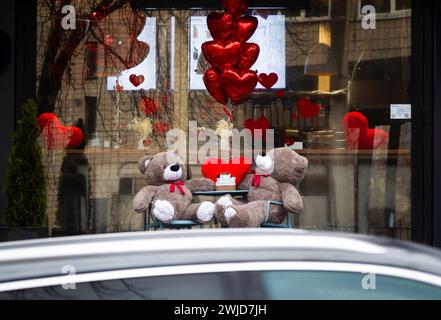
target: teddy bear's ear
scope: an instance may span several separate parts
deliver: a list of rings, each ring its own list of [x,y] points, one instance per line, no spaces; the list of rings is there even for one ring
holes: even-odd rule
[[[153,158],[152,156],[144,156],[139,160],[138,165],[138,166],[141,172],[142,173],[144,174],[150,162]]]

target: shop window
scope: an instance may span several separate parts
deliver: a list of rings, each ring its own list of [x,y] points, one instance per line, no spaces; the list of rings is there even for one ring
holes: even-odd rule
[[[189,121],[196,121],[198,134],[203,137],[204,130],[216,129],[219,121],[227,119],[238,131],[250,124],[265,125],[274,130],[274,146],[292,148],[309,159],[310,167],[299,189],[304,197],[304,213],[296,217],[296,226],[303,229],[353,232],[409,239],[411,222],[410,172],[411,121],[409,117],[411,76],[411,19],[410,0],[370,1],[313,0],[310,9],[252,9],[248,13],[258,18],[259,26],[249,41],[260,46],[259,60],[249,69],[278,74],[278,81],[269,90],[259,86],[235,106],[231,115],[207,91],[202,78],[209,65],[201,50],[201,44],[212,39],[205,24],[209,9],[164,10],[151,8],[140,11],[134,18],[129,4],[91,27],[97,32],[83,41],[80,48],[98,48],[86,52],[86,59],[80,50],[76,51],[66,69],[54,109],[67,127],[80,118],[85,119],[87,142],[82,150],[46,150],[51,161],[45,164],[49,179],[48,190],[68,190],[59,186],[59,175],[65,153],[83,153],[88,160],[87,183],[77,192],[85,198],[82,223],[89,223],[87,230],[106,232],[142,229],[142,218],[136,215],[130,218],[132,195],[142,188],[144,183],[136,163],[143,154],[153,155],[166,149],[175,142],[166,137],[170,129],[182,129],[189,142],[198,138],[190,135]],[[374,30],[365,30],[355,14],[363,5],[374,5],[381,17]],[[48,191],[48,216],[57,216],[58,198]],[[194,177],[201,176],[201,163],[187,163]],[[142,49],[131,63],[120,63],[130,61],[131,43]],[[41,37],[37,48],[40,57],[44,57],[46,37]],[[47,12],[40,8],[41,21],[47,21]],[[98,65],[93,65],[95,52],[99,53]],[[44,34],[46,26],[40,25],[37,34]],[[133,75],[144,81],[133,82]]]

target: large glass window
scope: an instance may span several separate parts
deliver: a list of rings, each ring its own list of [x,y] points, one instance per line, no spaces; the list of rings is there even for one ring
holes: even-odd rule
[[[274,146],[294,149],[310,161],[306,176],[300,187],[305,205],[304,212],[296,216],[296,227],[315,230],[343,231],[390,236],[409,240],[411,225],[411,191],[410,150],[411,146],[410,87],[411,23],[410,1],[325,0],[313,2],[309,10],[265,9],[251,9],[246,13],[257,17],[260,26],[249,42],[257,43],[261,50],[259,60],[252,68],[264,73],[276,72],[279,78],[271,90],[267,90],[260,86],[234,109],[231,119],[235,128],[242,130],[251,121],[257,124],[263,118],[274,131]],[[86,33],[67,62],[59,66],[64,71],[59,90],[44,87],[53,46],[69,46],[71,31],[60,34],[46,1],[39,1],[38,18],[38,92],[47,97],[49,111],[54,112],[65,126],[78,125],[85,133],[84,143],[76,148],[45,149],[44,156],[48,187],[48,214],[51,231],[66,234],[142,230],[142,216],[132,212],[132,198],[145,184],[137,165],[140,156],[165,151],[172,142],[166,139],[169,129],[182,129],[190,139],[189,121],[197,121],[197,131],[202,135],[206,129],[216,129],[219,120],[227,119],[224,106],[212,98],[205,88],[202,77],[209,66],[202,53],[201,44],[211,39],[206,23],[206,17],[211,10],[154,10],[134,11],[126,4],[93,21],[81,23]],[[377,16],[366,18],[360,9],[369,4],[376,8]],[[202,176],[200,163],[187,163],[193,177]],[[78,14],[90,11],[90,6],[76,9]]]

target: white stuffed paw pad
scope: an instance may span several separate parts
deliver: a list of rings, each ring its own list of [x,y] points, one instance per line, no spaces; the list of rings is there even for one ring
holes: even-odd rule
[[[161,221],[162,222],[169,222],[173,219],[175,214],[175,210],[172,204],[169,202],[165,200],[156,200],[154,204],[153,209],[153,213],[157,220]]]
[[[226,208],[232,205],[233,204],[229,196],[224,196],[222,197],[215,203],[223,207],[224,208]]]
[[[227,208],[225,211],[224,215],[227,221],[228,223],[230,219],[237,214],[237,211],[235,209],[231,208]]]
[[[201,203],[197,211],[197,217],[199,221],[204,222],[208,222],[212,220],[214,216],[215,212],[215,204],[211,202],[207,201]]]

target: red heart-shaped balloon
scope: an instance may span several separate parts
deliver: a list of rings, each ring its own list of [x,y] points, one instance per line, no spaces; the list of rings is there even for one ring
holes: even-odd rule
[[[264,117],[260,117],[262,118],[256,119],[258,120],[250,119],[245,120],[244,124],[244,128],[250,130],[253,137],[254,138],[259,140],[261,139],[265,139],[266,137],[266,133],[270,126],[270,122],[268,118]],[[258,132],[255,131],[257,130],[261,130],[258,135]]]
[[[46,145],[48,149],[54,149],[75,148],[81,145],[84,139],[83,132],[79,128],[74,126],[70,126],[66,127],[62,126],[60,121],[55,114],[51,113],[44,113],[39,116],[37,120],[42,131],[42,135],[44,139]]]
[[[83,133],[80,128],[79,128],[75,126],[69,126],[67,127],[61,127],[62,132],[63,131],[67,138],[68,142],[66,148],[75,148],[79,146],[80,146],[83,141],[84,137],[83,138]]]
[[[235,64],[240,54],[241,46],[239,42],[231,42],[224,44],[214,41],[202,43],[202,51],[208,63],[220,71],[229,68]]]
[[[151,115],[155,113],[158,109],[158,106],[154,99],[148,98],[144,96],[142,96],[139,102],[139,106],[143,113],[147,115]]]
[[[314,117],[319,115],[321,106],[320,105],[320,104],[313,103],[307,98],[303,98],[297,101],[297,108],[300,116],[305,119]]]
[[[239,74],[233,69],[228,69],[223,72],[221,76],[221,82],[226,93],[233,103],[238,103],[252,91],[254,90],[257,84],[258,80],[257,74],[253,71],[245,71]]]
[[[249,4],[249,0],[222,0],[222,4],[226,11],[233,15],[235,18],[239,18],[241,16],[247,11]]]
[[[260,49],[259,45],[252,43],[246,43],[241,45],[241,51],[239,59],[237,65],[240,70],[248,70],[254,65],[258,58],[260,53]]]
[[[234,42],[235,41],[239,41],[240,43],[244,43],[250,39],[252,37],[256,30],[258,26],[258,19],[255,17],[251,16],[247,16],[241,18],[237,20],[233,37]]]
[[[260,84],[267,89],[271,89],[278,81],[278,75],[275,73],[271,73],[268,75],[265,73],[261,73],[258,78]]]
[[[346,141],[348,149],[354,150],[358,149],[365,150],[370,150],[379,148],[384,146],[388,143],[389,135],[386,131],[379,129],[370,129],[368,126],[368,120],[362,113],[358,112],[349,112],[343,119],[343,124],[345,133]]]
[[[221,41],[229,39],[233,35],[234,31],[234,20],[232,14],[226,13],[210,12],[207,18],[207,22],[208,28],[214,40],[218,40]]]
[[[203,80],[206,87],[211,96],[212,96],[216,99],[215,100],[223,104],[226,104],[227,98],[223,89],[221,85],[221,82],[220,77],[218,73],[214,68],[209,68],[204,75]]]
[[[225,173],[229,173],[231,176],[236,178],[236,184],[238,185],[249,172],[252,166],[252,161],[244,156],[239,158],[233,159],[226,164],[222,159],[212,158],[208,159],[203,163],[201,167],[201,171],[204,177],[213,181],[216,182],[218,176]]]
[[[145,79],[143,75],[141,75],[131,74],[129,77],[129,81],[136,87],[137,87],[143,83]]]

